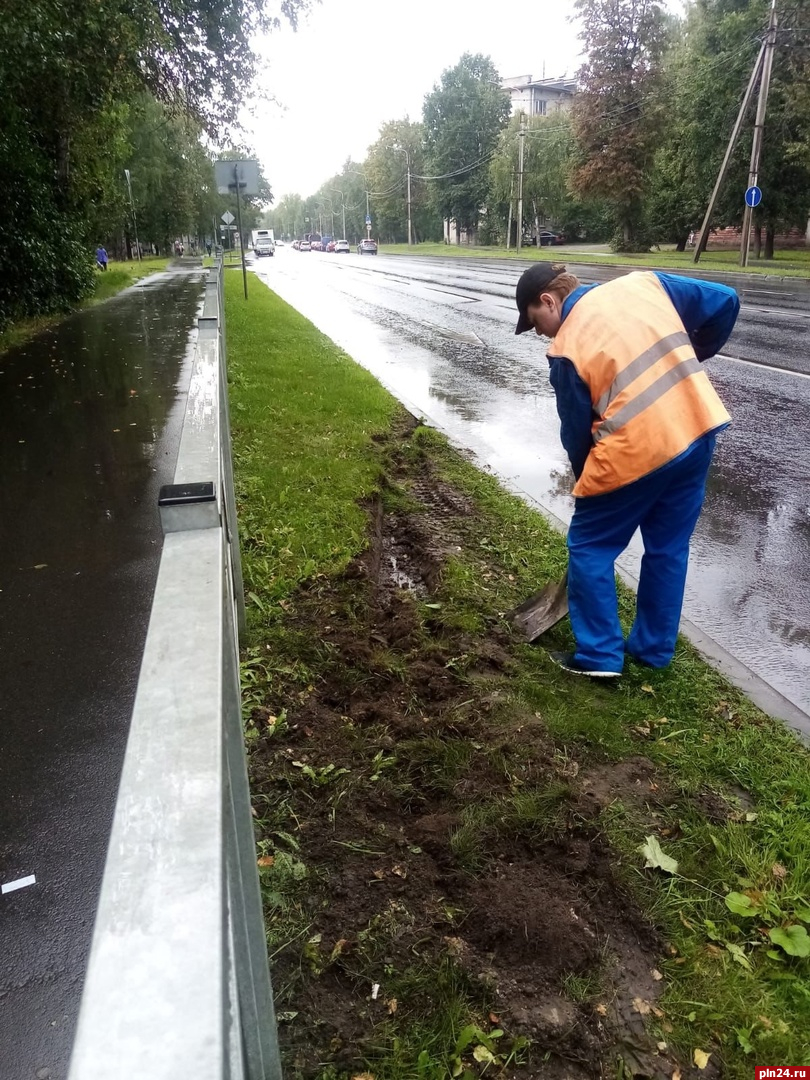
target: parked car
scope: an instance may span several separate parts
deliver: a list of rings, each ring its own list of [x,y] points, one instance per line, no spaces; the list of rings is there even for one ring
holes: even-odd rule
[[[300,243],[301,242],[297,239],[292,242],[292,248],[295,250],[299,250]]]
[[[309,245],[309,250],[316,251],[323,251],[323,245],[321,240],[312,240]]]
[[[309,241],[303,240],[299,242],[298,250],[302,252],[306,251],[307,252],[311,252],[311,245]]]
[[[378,251],[377,241],[370,239],[363,239],[357,246],[357,252],[359,255],[368,254],[377,255]]]
[[[549,230],[540,230],[539,235],[539,246],[547,246],[560,245],[565,243],[565,238],[563,234],[554,232]]]
[[[279,240],[276,240],[276,245],[277,247],[281,246],[281,247],[285,246],[285,242],[281,239],[277,239]]]
[[[334,251],[337,253],[350,253],[350,247],[349,242],[344,239],[335,241]]]
[[[336,240],[330,240],[326,246],[326,250],[329,254],[335,252],[336,246]]]

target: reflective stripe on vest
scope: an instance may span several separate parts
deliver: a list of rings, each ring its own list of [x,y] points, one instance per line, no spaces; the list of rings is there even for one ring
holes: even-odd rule
[[[728,423],[730,418],[697,359],[679,315],[657,277],[651,272],[635,272],[590,290],[580,299],[562,325],[549,350],[549,356],[568,357],[590,390],[594,416],[592,435],[594,444],[573,494],[579,496],[597,495],[620,488],[658,469],[685,451],[697,438]]]

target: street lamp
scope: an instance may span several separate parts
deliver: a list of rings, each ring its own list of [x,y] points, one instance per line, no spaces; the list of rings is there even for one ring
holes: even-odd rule
[[[364,172],[357,170],[348,170],[349,174],[361,176],[364,182],[364,189],[366,197],[366,219],[367,237],[370,238],[371,232],[371,227],[369,223],[370,217],[370,207],[369,198],[370,192],[368,188],[368,182]]]
[[[343,230],[342,237],[345,241],[346,237],[345,202],[345,197],[344,192],[340,189],[337,188],[329,190],[338,192],[341,196],[342,218]]]
[[[411,179],[410,158],[409,149],[393,145],[389,147],[398,152],[403,152],[406,156],[407,180],[407,213],[408,235],[408,247],[412,246],[411,198]]]
[[[131,188],[131,175],[129,169],[124,169],[124,173],[128,189],[130,206],[133,218],[134,231],[137,255],[138,255],[138,260],[141,261],[141,256],[137,230],[137,222]]]

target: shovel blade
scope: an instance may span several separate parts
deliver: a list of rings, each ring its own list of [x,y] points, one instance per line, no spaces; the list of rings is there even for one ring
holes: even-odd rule
[[[530,597],[510,613],[511,620],[524,636],[527,642],[531,643],[564,618],[568,611],[567,584],[567,573],[561,581],[552,583]]]

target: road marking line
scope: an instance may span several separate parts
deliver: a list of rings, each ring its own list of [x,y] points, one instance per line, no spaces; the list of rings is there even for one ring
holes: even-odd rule
[[[777,372],[796,377],[810,379],[810,374],[796,371],[775,365],[767,364],[766,362],[750,359],[731,356],[727,354],[717,353],[716,358],[724,360],[729,360],[740,363],[762,368],[769,371]]]
[[[36,878],[33,874],[7,883],[3,883],[0,887],[0,891],[3,895],[32,885],[36,883]]]

